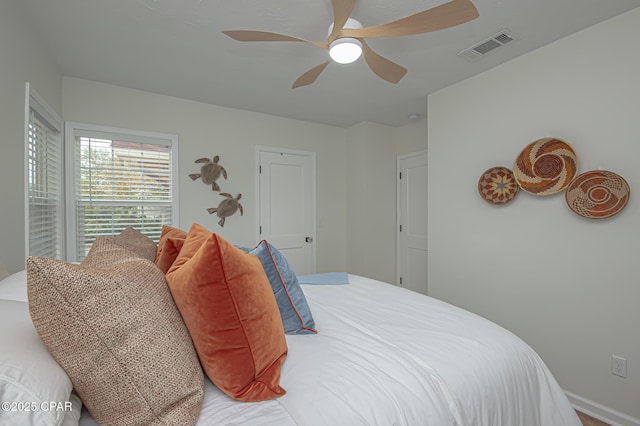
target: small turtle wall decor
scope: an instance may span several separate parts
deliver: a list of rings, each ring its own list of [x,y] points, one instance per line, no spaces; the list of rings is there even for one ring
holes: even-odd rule
[[[217,208],[210,208],[206,210],[211,214],[216,213],[217,216],[220,217],[220,221],[218,223],[221,227],[225,227],[224,226],[226,218],[233,215],[239,210],[242,217],[243,214],[243,208],[239,201],[243,195],[239,193],[235,199],[231,194],[227,193],[220,193],[219,195],[226,197],[221,201]]]
[[[211,185],[213,191],[220,191],[220,188],[216,181],[218,180],[221,175],[227,180],[227,173],[224,167],[218,164],[220,157],[216,155],[212,160],[208,158],[200,158],[195,161],[196,164],[202,164],[200,173],[188,175],[194,181],[202,177],[202,182],[207,185]]]

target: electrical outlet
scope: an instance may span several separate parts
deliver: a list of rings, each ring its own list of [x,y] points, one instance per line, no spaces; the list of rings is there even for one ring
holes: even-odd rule
[[[627,359],[613,355],[612,354],[611,361],[611,374],[619,376],[625,378],[627,377]]]

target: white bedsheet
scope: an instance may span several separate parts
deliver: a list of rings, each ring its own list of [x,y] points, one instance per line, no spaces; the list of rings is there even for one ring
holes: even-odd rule
[[[389,426],[394,425],[581,426],[580,422],[562,390],[537,354],[519,338],[488,320],[442,302],[401,288],[350,274],[350,284],[339,286],[302,286],[319,331],[317,335],[288,335],[289,354],[282,368],[281,383],[288,393],[279,399],[258,403],[243,403],[232,400],[207,381],[207,392],[198,425],[328,425],[332,426],[373,425]],[[95,424],[85,412],[79,424]]]

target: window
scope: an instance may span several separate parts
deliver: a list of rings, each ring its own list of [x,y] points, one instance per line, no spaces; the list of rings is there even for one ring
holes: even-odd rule
[[[158,242],[163,224],[173,225],[178,222],[177,197],[177,174],[175,170],[177,163],[177,137],[152,133],[72,123],[66,123],[67,150],[70,154],[70,166],[67,171],[69,201],[67,205],[69,222],[68,247],[70,260],[81,261],[86,255],[96,237],[117,234],[128,226],[132,226]]]
[[[63,156],[61,132],[62,128],[62,121],[52,109],[36,91],[31,87],[30,83],[26,83],[26,106],[25,110],[26,118],[26,180],[25,184],[27,217],[25,229],[26,249],[27,256],[41,256],[58,258],[62,259],[65,255],[64,231],[63,180]]]

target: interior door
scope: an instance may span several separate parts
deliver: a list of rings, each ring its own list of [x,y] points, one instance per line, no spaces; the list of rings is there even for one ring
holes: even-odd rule
[[[416,153],[398,157],[399,184],[398,185],[398,282],[401,286],[427,295],[428,290],[427,279],[427,163],[426,150]]]
[[[266,240],[282,252],[299,276],[316,272],[315,246],[315,153],[309,152],[282,150],[258,147],[259,168],[259,187],[258,191],[259,219],[258,229],[259,239]]]

